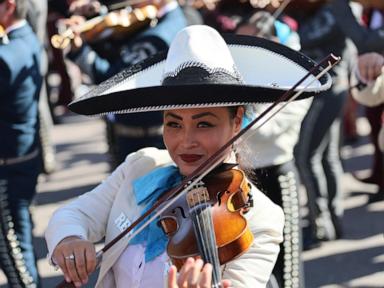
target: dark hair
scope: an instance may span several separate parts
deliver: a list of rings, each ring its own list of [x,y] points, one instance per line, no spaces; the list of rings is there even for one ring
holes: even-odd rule
[[[228,106],[228,108],[230,116],[231,119],[235,118],[237,114],[238,108],[242,106]]]

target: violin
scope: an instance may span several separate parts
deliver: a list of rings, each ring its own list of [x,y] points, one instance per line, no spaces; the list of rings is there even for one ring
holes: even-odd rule
[[[248,250],[254,238],[243,215],[252,205],[250,194],[250,186],[243,171],[236,169],[230,169],[217,173],[212,173],[205,177],[197,185],[187,192],[186,197],[181,197],[171,206],[162,213],[158,222],[169,239],[167,247],[167,253],[174,265],[179,269],[183,266],[188,257],[202,257],[205,263],[210,263],[218,268]]]
[[[76,25],[76,30],[69,28],[62,33],[51,36],[51,43],[54,48],[61,49],[65,49],[75,37],[75,31],[80,34],[85,41],[89,43],[93,43],[107,39],[120,39],[133,34],[150,25],[154,25],[157,20],[158,9],[153,5],[147,5],[141,8],[129,9],[125,8],[116,11],[112,11],[106,14],[92,18],[77,26]]]

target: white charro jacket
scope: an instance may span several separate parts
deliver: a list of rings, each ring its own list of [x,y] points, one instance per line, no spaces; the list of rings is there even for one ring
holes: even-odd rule
[[[293,160],[293,151],[298,139],[302,120],[305,116],[312,102],[312,98],[295,101],[290,103],[283,108],[275,115],[260,127],[252,127],[250,132],[244,143],[252,152],[252,155],[245,155],[243,161],[243,165],[250,169],[264,168],[283,164],[289,161]],[[271,104],[254,104],[254,110],[256,115],[260,115]],[[284,106],[279,104],[278,109]],[[247,149],[242,150],[247,152]],[[240,157],[242,156],[240,151]]]
[[[64,238],[71,235],[78,235],[93,242],[100,241],[104,236],[107,243],[119,234],[120,230],[115,221],[123,214],[132,222],[140,215],[144,207],[137,205],[132,192],[132,181],[158,167],[173,164],[167,151],[154,148],[146,148],[128,156],[123,164],[118,167],[109,177],[93,190],[81,196],[67,205],[57,210],[52,217],[45,234],[50,257],[56,245]],[[282,240],[282,232],[284,220],[283,211],[261,192],[253,188],[254,207],[246,215],[250,228],[254,235],[254,241],[249,250],[243,255],[227,264],[223,268],[223,278],[232,280],[233,287],[239,288],[244,287],[265,287],[275,263],[279,250],[279,244]],[[108,288],[115,287],[114,273],[112,267],[128,244],[125,237],[104,254],[96,288]],[[137,287],[128,282],[126,287]]]

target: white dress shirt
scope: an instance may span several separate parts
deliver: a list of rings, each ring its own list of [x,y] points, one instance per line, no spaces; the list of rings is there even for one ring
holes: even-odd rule
[[[128,245],[127,247],[120,257],[112,267],[115,276],[116,286],[118,288],[123,288],[127,287],[134,288],[145,288],[154,287],[163,288],[165,283],[166,276],[171,265],[169,258],[165,252],[146,264],[145,259],[145,247],[140,244],[136,245]]]

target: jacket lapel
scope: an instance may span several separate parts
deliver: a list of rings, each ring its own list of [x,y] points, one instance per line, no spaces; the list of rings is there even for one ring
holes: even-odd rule
[[[113,265],[118,259],[121,255],[128,244],[128,240],[127,242],[128,237],[125,237],[119,241],[103,255],[99,274],[98,279],[98,283],[96,284],[100,284],[99,282],[104,278],[107,272],[111,269]]]

